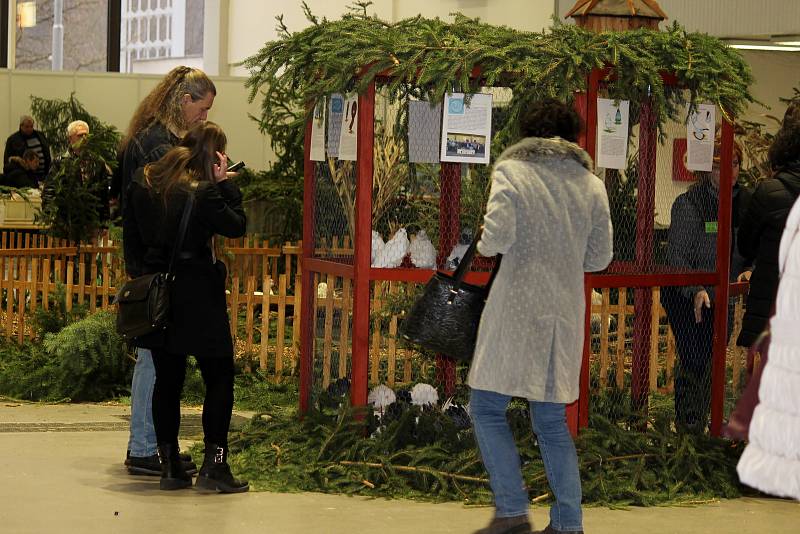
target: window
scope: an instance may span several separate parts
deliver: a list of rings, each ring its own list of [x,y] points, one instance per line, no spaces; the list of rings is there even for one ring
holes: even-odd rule
[[[121,20],[120,62],[119,71],[127,72],[163,73],[178,65],[186,65],[202,68],[204,0],[122,0]]]
[[[13,0],[16,4],[17,22],[15,32],[15,68],[34,70],[66,70],[111,71],[146,73],[165,73],[179,64],[203,68],[204,10],[206,0]],[[1,0],[2,34],[7,35],[10,2]],[[4,47],[0,49],[0,67],[6,67],[8,58],[7,41],[0,36]],[[63,32],[63,38],[53,42],[54,28],[56,36]],[[60,10],[60,25],[57,14]],[[59,57],[63,58],[59,68]]]
[[[63,55],[63,70],[105,71],[107,67],[108,11],[109,0],[18,0],[17,5],[17,20],[15,40],[15,67],[19,69],[40,70],[51,70],[55,68],[59,53]],[[61,24],[63,28],[63,39],[54,44],[53,39],[54,27],[60,32],[54,12],[54,8],[61,7]],[[57,54],[54,62],[54,49]]]

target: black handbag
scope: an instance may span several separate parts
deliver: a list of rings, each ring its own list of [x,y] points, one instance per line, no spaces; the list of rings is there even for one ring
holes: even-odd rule
[[[481,315],[492,284],[499,268],[501,258],[498,254],[488,285],[481,287],[463,281],[472,262],[482,232],[478,231],[473,241],[452,276],[440,271],[436,272],[426,285],[420,298],[416,301],[408,315],[404,318],[399,328],[401,337],[405,340],[428,350],[443,354],[457,360],[468,361],[473,357]]]
[[[167,330],[170,320],[170,286],[174,278],[173,267],[178,254],[182,247],[193,207],[197,182],[192,182],[181,218],[176,243],[172,251],[167,272],[152,273],[134,278],[123,284],[113,301],[117,304],[116,330],[124,339],[133,345],[148,348],[157,348],[163,344],[163,336],[152,335]]]

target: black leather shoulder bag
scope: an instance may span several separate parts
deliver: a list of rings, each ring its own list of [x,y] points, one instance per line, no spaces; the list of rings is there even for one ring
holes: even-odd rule
[[[501,258],[498,254],[488,285],[483,287],[465,283],[464,278],[469,270],[481,235],[479,230],[453,275],[437,271],[424,288],[422,296],[416,301],[408,315],[404,318],[400,326],[400,333],[402,338],[423,348],[463,361],[471,361],[475,348],[478,327],[486,299],[499,268]]]
[[[195,199],[195,193],[198,183],[194,180],[190,185],[188,197],[184,206],[175,245],[172,251],[167,272],[152,273],[131,279],[122,285],[115,298],[117,306],[116,330],[122,337],[133,345],[145,348],[158,348],[163,345],[164,337],[150,335],[159,332],[163,332],[168,328],[170,321],[170,285],[174,279],[174,267],[175,261],[182,247]]]

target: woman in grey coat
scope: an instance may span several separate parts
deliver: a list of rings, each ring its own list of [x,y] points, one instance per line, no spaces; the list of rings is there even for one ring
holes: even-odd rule
[[[584,329],[584,272],[603,270],[612,259],[612,230],[607,195],[603,182],[592,173],[592,162],[587,154],[574,143],[580,130],[580,119],[571,107],[550,98],[531,107],[520,117],[520,130],[525,139],[507,149],[496,162],[479,250],[483,256],[505,255],[482,315],[469,381],[472,390],[470,405],[477,440],[495,498],[495,519],[480,534],[529,533],[528,499],[521,473],[519,455],[504,413],[512,397],[528,398],[532,421],[555,502],[550,511],[550,524],[542,533],[582,532],[581,490],[576,451],[566,423],[565,406],[578,398]]]

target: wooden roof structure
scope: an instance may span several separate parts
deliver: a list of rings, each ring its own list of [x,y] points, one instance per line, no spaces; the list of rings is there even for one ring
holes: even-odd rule
[[[575,18],[577,24],[582,27],[596,31],[613,30],[621,31],[643,27],[657,29],[660,21],[668,18],[667,14],[663,11],[656,0],[579,0],[565,16]]]

